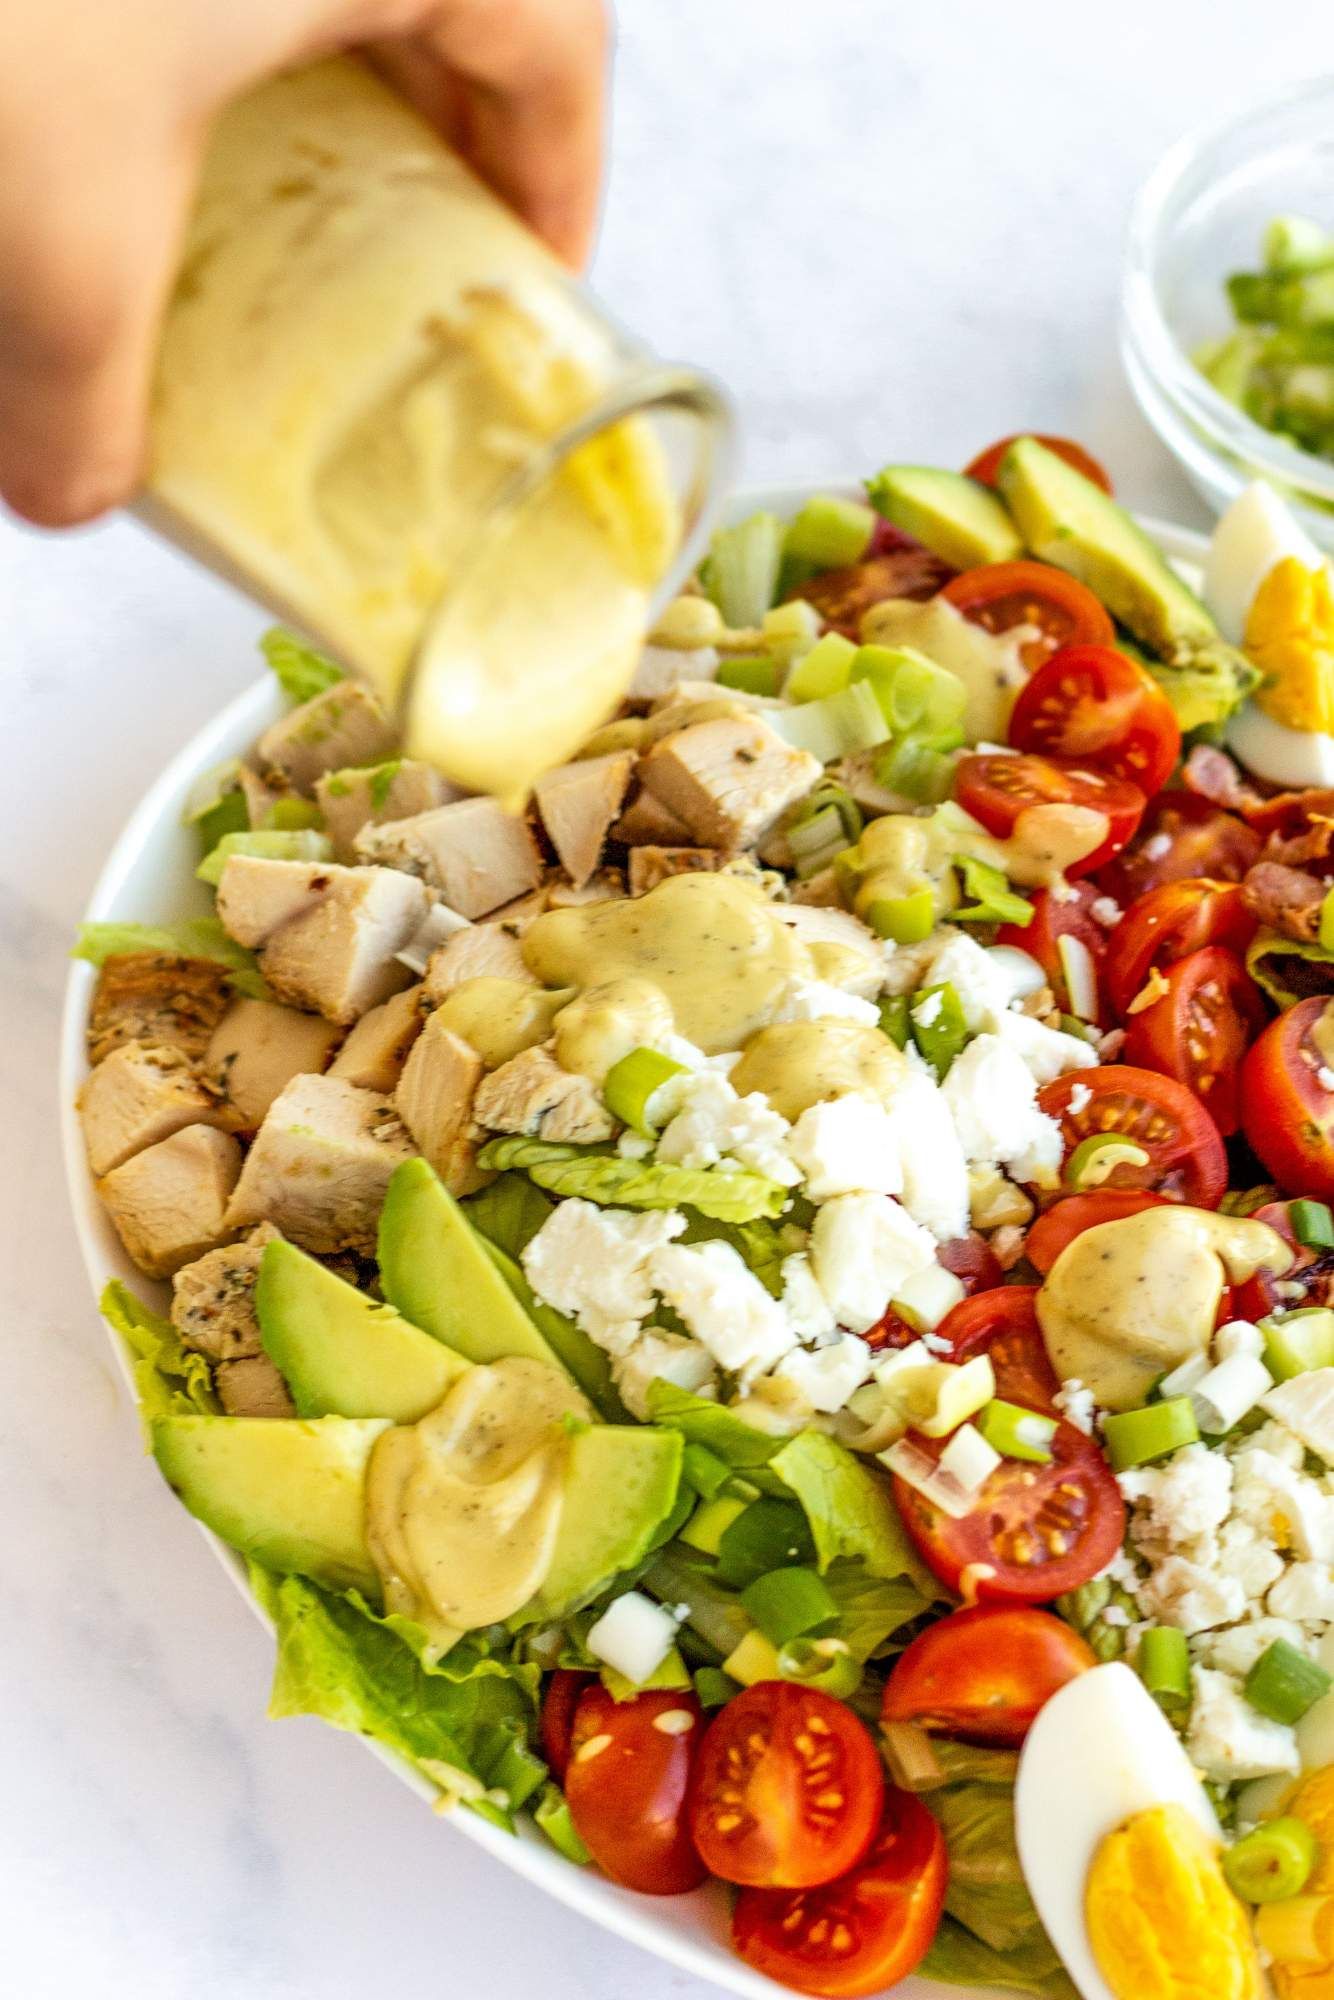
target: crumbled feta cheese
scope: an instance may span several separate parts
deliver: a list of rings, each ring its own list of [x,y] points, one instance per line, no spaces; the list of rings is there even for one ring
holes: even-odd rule
[[[1089,912],[1095,922],[1105,929],[1112,929],[1120,920],[1123,913],[1120,905],[1109,895],[1101,895],[1093,900],[1089,907]]]
[[[818,1344],[832,1338],[838,1329],[834,1315],[816,1279],[806,1252],[795,1252],[783,1261],[781,1271],[784,1287],[782,1299],[783,1309],[796,1336],[804,1345]]]
[[[774,1300],[731,1245],[717,1240],[688,1246],[673,1243],[655,1252],[649,1267],[652,1282],[690,1330],[723,1368],[748,1376],[770,1368],[796,1341],[781,1304]]]
[[[1076,1378],[1071,1378],[1065,1382],[1053,1397],[1054,1404],[1067,1421],[1086,1435],[1093,1435],[1096,1407],[1092,1391]]]
[[[1047,982],[1045,971],[1035,958],[1020,948],[1008,945],[995,945],[984,948],[987,959],[1005,982],[1010,1007],[1041,991]]]
[[[870,1377],[873,1355],[865,1341],[852,1334],[844,1334],[830,1344],[812,1350],[798,1349],[786,1355],[773,1372],[773,1379],[791,1386],[818,1413],[831,1414],[842,1409],[856,1389]]]
[[[1278,1640],[1283,1640],[1300,1650],[1305,1650],[1305,1640],[1299,1626],[1290,1621],[1274,1617],[1262,1617],[1215,1634],[1200,1642],[1200,1649],[1207,1665],[1243,1681],[1260,1657]]]
[[[1232,1465],[1222,1453],[1213,1452],[1201,1443],[1180,1449],[1166,1464],[1141,1467],[1118,1475],[1122,1494],[1132,1506],[1131,1537],[1136,1546],[1148,1550],[1179,1551],[1193,1548],[1201,1539],[1216,1532],[1228,1516],[1232,1495]]]
[[[1215,1358],[1220,1361],[1244,1354],[1258,1359],[1264,1352],[1264,1339],[1257,1326],[1245,1319],[1232,1319],[1220,1326],[1215,1332],[1212,1345]]]
[[[695,1170],[713,1167],[726,1159],[789,1187],[801,1178],[784,1145],[791,1127],[759,1091],[740,1098],[726,1077],[710,1070],[682,1079],[682,1104],[663,1130],[658,1141],[658,1160]]]
[[[966,1025],[972,1034],[992,1030],[1007,1012],[1014,993],[1013,980],[1002,963],[998,964],[975,939],[961,931],[951,931],[931,959],[925,983],[936,986],[948,983],[958,997]],[[913,1017],[929,1025],[922,1013],[915,1009]]]
[[[1270,1589],[1266,1601],[1267,1608],[1274,1616],[1309,1623],[1327,1623],[1334,1619],[1334,1575],[1327,1561],[1301,1561],[1291,1564]]]
[[[889,1108],[903,1174],[902,1204],[914,1221],[928,1228],[938,1242],[949,1242],[967,1234],[969,1226],[969,1193],[967,1163],[945,1100],[933,1076],[921,1068],[912,1068],[903,1076]]]
[[[1179,1555],[1171,1555],[1158,1564],[1136,1593],[1140,1613],[1191,1634],[1234,1623],[1246,1613],[1246,1599],[1240,1583]]]
[[[1317,1482],[1262,1448],[1239,1451],[1235,1458],[1235,1511],[1280,1548],[1291,1548],[1304,1557],[1327,1563],[1334,1561],[1334,1497],[1323,1492]]]
[[[613,1355],[626,1352],[638,1335],[641,1322],[653,1308],[653,1290],[648,1267],[651,1256],[683,1232],[687,1219],[676,1212],[635,1213],[603,1208],[575,1198],[559,1203],[521,1254],[525,1276],[539,1299],[573,1319],[597,1344]]]
[[[1219,1533],[1217,1557],[1220,1573],[1239,1582],[1249,1605],[1263,1603],[1266,1592],[1283,1572],[1282,1558],[1252,1524],[1234,1517],[1225,1523]]]
[[[914,1023],[924,1029],[929,1029],[939,1018],[943,1005],[943,993],[939,990],[931,990],[911,1010]]]
[[[1296,1773],[1300,1766],[1294,1730],[1263,1716],[1249,1706],[1235,1683],[1225,1673],[1198,1666],[1192,1672],[1194,1695],[1186,1746],[1192,1762],[1205,1776],[1227,1784],[1280,1772]]]
[[[1059,1125],[1037,1109],[1034,1078],[1018,1053],[992,1033],[979,1034],[955,1060],[941,1088],[967,1161],[1012,1165],[1020,1179],[1035,1179],[1058,1168],[1063,1149]]]
[[[878,1026],[879,1014],[876,1004],[826,981],[794,979],[790,984],[773,1017],[775,1022],[795,1022],[845,1018],[867,1025]]]
[[[680,1335],[649,1328],[627,1353],[613,1360],[613,1381],[628,1412],[641,1421],[649,1421],[648,1390],[654,1380],[662,1380],[693,1394],[711,1399],[717,1391],[717,1375],[712,1355],[700,1342]]]
[[[647,1158],[654,1150],[653,1141],[627,1128],[620,1135],[617,1141],[617,1152],[622,1157],[637,1161]]]
[[[1092,1099],[1092,1093],[1089,1086],[1081,1082],[1073,1085],[1068,1098],[1068,1111],[1073,1116],[1077,1116],[1083,1112]]]
[[[1026,1014],[1010,1012],[1001,1017],[995,1029],[1001,1040],[1020,1057],[1037,1085],[1045,1084],[1073,1070],[1097,1066],[1097,1052],[1083,1038],[1050,1028]]]
[[[896,1202],[884,1194],[856,1193],[836,1196],[818,1210],[809,1246],[812,1265],[818,1282],[840,1326],[862,1334],[881,1317],[900,1283],[914,1272],[935,1262],[935,1240]]]
[[[850,1094],[811,1105],[798,1119],[789,1136],[788,1151],[804,1176],[806,1196],[818,1203],[836,1195],[855,1192],[899,1194],[903,1183],[898,1131],[886,1108],[871,1098]]]
[[[1165,832],[1158,832],[1145,842],[1142,851],[1144,857],[1152,861],[1163,859],[1171,850],[1171,836]]]
[[[1309,1450],[1329,1466],[1334,1467],[1334,1366],[1307,1371],[1273,1387],[1261,1399],[1266,1412],[1278,1420]]]
[[[1301,1471],[1305,1463],[1305,1449],[1299,1440],[1279,1421],[1271,1419],[1254,1431],[1233,1450],[1233,1456],[1237,1456],[1237,1449],[1257,1449],[1266,1452],[1292,1470]]]
[[[586,1641],[588,1651],[638,1686],[646,1682],[659,1667],[676,1641],[677,1622],[668,1610],[638,1591],[627,1591],[612,1601],[599,1619],[589,1629]]]

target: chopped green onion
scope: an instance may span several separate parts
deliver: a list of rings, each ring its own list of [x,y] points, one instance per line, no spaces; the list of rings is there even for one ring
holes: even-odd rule
[[[727,1463],[706,1447],[692,1440],[685,1445],[682,1462],[682,1475],[686,1483],[706,1501],[715,1499],[731,1476],[731,1470]]]
[[[1199,1432],[1190,1399],[1178,1397],[1130,1411],[1108,1414],[1103,1421],[1104,1435],[1109,1459],[1114,1470],[1120,1472],[1151,1462],[1199,1439]]]
[[[834,857],[843,851],[847,844],[847,833],[837,808],[830,803],[809,818],[798,821],[787,829],[787,837],[799,879],[806,880],[832,864]]]
[[[699,572],[706,593],[718,607],[728,627],[735,629],[757,628],[775,599],[785,534],[784,526],[772,513],[760,512],[733,526],[718,531],[712,538],[710,552]]]
[[[804,702],[820,698],[839,691],[848,685],[852,662],[858,650],[854,642],[837,632],[829,632],[822,636],[791,668],[784,691],[789,701]]]
[[[1150,1156],[1144,1148],[1116,1132],[1102,1132],[1089,1135],[1078,1143],[1065,1163],[1064,1177],[1069,1185],[1082,1192],[1103,1185],[1116,1167],[1123,1165],[1142,1166],[1148,1163]]]
[[[867,505],[831,495],[813,495],[787,527],[784,547],[786,555],[798,561],[807,562],[820,569],[845,567],[859,561],[869,545],[877,520],[874,510]]]
[[[933,889],[928,885],[903,897],[881,897],[873,899],[865,911],[865,920],[878,936],[905,945],[922,942],[929,936],[935,922],[935,902]]]
[[[823,621],[813,606],[803,599],[797,598],[777,605],[765,613],[761,624],[766,650],[779,661],[785,673],[794,660],[802,656],[813,647],[819,638]]]
[[[910,1010],[910,1021],[914,1041],[919,1052],[935,1072],[938,1081],[942,1081],[967,1040],[967,1026],[961,1002],[952,984],[945,982],[919,991]]]
[[[819,699],[798,704],[788,709],[766,712],[766,721],[793,749],[806,750],[825,765],[862,750],[874,749],[888,738],[890,731],[871,685],[861,682]]]
[[[781,661],[769,655],[724,657],[719,663],[715,679],[720,686],[768,697],[778,696],[783,671]]]
[[[857,841],[864,827],[864,817],[859,806],[845,787],[826,778],[818,783],[788,818],[786,829],[790,835],[794,828],[815,817],[829,807],[837,811],[844,829],[846,842],[853,843]]]
[[[866,680],[872,683],[890,729],[896,736],[915,729],[928,737],[960,726],[966,705],[966,692],[959,678],[912,648],[896,648],[871,644],[860,646],[852,663],[850,677],[853,684]]]
[[[296,796],[283,796],[274,800],[265,817],[265,830],[285,832],[322,828],[324,821],[319,809],[313,801]]]
[[[965,893],[973,899],[970,903],[958,906],[950,913],[953,920],[1005,923],[1027,926],[1035,915],[1032,904],[1010,889],[1007,879],[1000,869],[971,857],[957,856],[953,864],[962,874]]]
[[[1057,1420],[1002,1399],[992,1399],[975,1419],[976,1427],[988,1444],[1004,1457],[1036,1463],[1050,1463],[1052,1458],[1051,1443],[1057,1428]]]
[[[1264,1360],[1271,1374],[1279,1383],[1316,1369],[1334,1366],[1334,1310],[1327,1307],[1308,1307],[1266,1317],[1258,1323],[1265,1342]]]
[[[898,1048],[905,1049],[910,1038],[909,997],[905,994],[884,997],[878,1004],[879,1024],[882,1030]]]
[[[675,1076],[687,1074],[686,1066],[659,1051],[640,1046],[616,1062],[608,1072],[603,1085],[604,1101],[614,1117],[642,1136],[650,1139],[656,1136],[657,1128],[652,1119],[651,1100],[662,1085]]]
[[[765,1496],[749,1504],[722,1533],[718,1553],[718,1574],[721,1581],[740,1590],[771,1570],[813,1562],[815,1551],[804,1511],[794,1503]]]
[[[1066,1033],[1095,1045],[1101,1038],[1101,1032],[1096,1025],[1073,1014],[1063,1013],[1058,1016],[1060,1029]]]
[[[861,1682],[862,1670],[847,1644],[836,1636],[814,1637],[798,1636],[779,1649],[778,1666],[781,1677],[809,1688],[815,1688],[844,1700],[851,1697]]]
[[[720,1668],[706,1666],[695,1670],[693,1678],[696,1695],[704,1709],[709,1710],[725,1706],[740,1690],[741,1684]]]
[[[344,672],[338,665],[287,628],[276,627],[264,632],[259,641],[260,650],[290,702],[298,705],[307,702],[345,678]]]
[[[792,1640],[827,1627],[837,1621],[839,1607],[815,1569],[789,1567],[775,1570],[757,1578],[740,1593],[742,1604],[761,1631],[779,1648]]]
[[[1333,1675],[1286,1640],[1278,1639],[1273,1642],[1253,1665],[1244,1684],[1244,1693],[1251,1706],[1270,1719],[1286,1725],[1294,1725],[1334,1684]]]
[[[197,879],[217,887],[227,861],[235,855],[290,861],[327,862],[333,859],[333,845],[325,835],[313,831],[250,830],[226,833],[195,871]]]
[[[1189,1649],[1185,1633],[1175,1627],[1151,1627],[1141,1634],[1135,1665],[1145,1687],[1166,1714],[1181,1715],[1190,1707],[1191,1687]]]
[[[1334,1216],[1326,1203],[1303,1198],[1291,1201],[1288,1207],[1288,1220],[1299,1243],[1305,1246],[1320,1249],[1334,1248]]]
[[[1244,1901],[1255,1904],[1282,1902],[1299,1895],[1306,1885],[1319,1857],[1319,1846],[1309,1825],[1294,1816],[1283,1816],[1256,1827],[1223,1854],[1223,1871],[1231,1889]]]
[[[566,1859],[581,1866],[591,1862],[591,1855],[575,1826],[565,1796],[555,1782],[546,1785],[534,1810],[534,1819],[541,1832]]]
[[[717,1496],[703,1500],[680,1531],[681,1541],[707,1555],[717,1557],[724,1534],[746,1509],[748,1502],[720,1491]]]
[[[947,797],[953,779],[954,761],[941,747],[910,737],[898,741],[875,762],[876,781],[885,788],[919,804],[937,804]]]

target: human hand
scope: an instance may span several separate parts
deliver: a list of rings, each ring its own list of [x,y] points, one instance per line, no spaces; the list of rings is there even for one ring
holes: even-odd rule
[[[158,335],[211,117],[223,103],[274,71],[342,48],[362,48],[507,202],[572,265],[585,258],[594,227],[601,160],[606,28],[601,0],[225,0],[41,0],[41,5],[0,8],[0,497],[33,522],[56,527],[88,520],[131,494],[142,466],[148,389]]]

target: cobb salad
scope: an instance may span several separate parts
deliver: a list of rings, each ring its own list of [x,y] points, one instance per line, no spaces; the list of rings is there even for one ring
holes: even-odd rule
[[[1114,500],[1104,470],[1069,441],[1019,436],[954,471],[891,465],[857,497],[817,494],[788,522],[763,513],[720,533],[695,583],[660,618],[621,712],[539,785],[520,819],[402,756],[377,700],[289,632],[264,642],[291,709],[190,802],[215,913],[175,924],[86,926],[77,949],[98,967],[80,1107],[91,1175],[130,1258],[158,1290],[109,1285],[103,1310],[131,1354],[150,1446],[184,1505],[240,1553],[278,1635],[272,1714],[313,1712],[399,1752],[452,1803],[508,1827],[527,1814],[567,1859],[650,1896],[734,1884],[733,1945],[754,1968],[809,1994],[873,1994],[907,1976],[1086,2000],[1320,1999],[1334,1991],[1334,651],[1327,568],[1270,491],[1252,487],[1217,527],[1198,595]]]

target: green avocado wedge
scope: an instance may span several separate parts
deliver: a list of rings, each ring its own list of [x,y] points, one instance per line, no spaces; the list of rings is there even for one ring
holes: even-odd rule
[[[300,1416],[312,1418],[334,1415],[348,1418],[385,1417],[399,1423],[411,1423],[437,1405],[470,1363],[403,1317],[393,1306],[374,1301],[284,1239],[274,1239],[265,1246],[256,1283],[256,1307],[264,1349],[286,1378]]]
[[[366,1543],[366,1472],[373,1444],[389,1426],[384,1418],[354,1420],[333,1416],[317,1420],[200,1416],[159,1417],[152,1425],[152,1449],[162,1473],[189,1511],[228,1543],[270,1570],[303,1575],[335,1589],[357,1588],[377,1603],[382,1589]]]
[[[939,468],[891,464],[867,482],[868,497],[879,514],[955,568],[962,569],[1014,560],[1023,554],[1023,541],[1004,504],[991,489],[963,474]]]
[[[595,1426],[576,1432],[571,1441],[564,1506],[549,1571],[537,1596],[516,1616],[519,1624],[563,1618],[594,1599],[620,1573],[636,1566],[652,1550],[658,1532],[676,1504],[683,1458],[683,1441],[677,1433],[645,1427]]]

